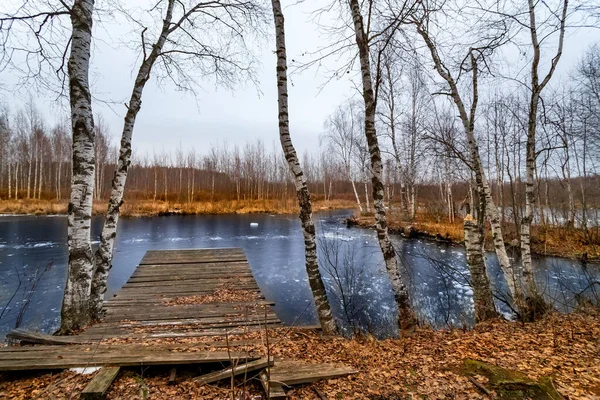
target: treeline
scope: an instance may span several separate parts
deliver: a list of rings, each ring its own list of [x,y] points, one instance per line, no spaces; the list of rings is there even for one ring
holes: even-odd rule
[[[453,222],[456,215],[469,213],[477,195],[467,143],[453,109],[447,100],[435,94],[436,85],[427,77],[421,63],[416,62],[397,72],[390,67],[382,84],[376,121],[383,151],[385,195],[389,208],[396,208],[413,219],[419,211]],[[568,79],[544,97],[542,111],[538,118],[536,181],[536,223],[584,227],[598,225],[600,202],[600,68],[600,45],[594,45],[584,53]],[[134,155],[125,192],[125,199],[179,202],[234,200],[288,200],[296,197],[287,162],[277,147],[268,148],[262,140],[256,140],[243,144],[211,143],[203,154],[179,148],[172,152]],[[11,113],[5,107],[0,113],[0,197],[10,199],[63,199],[68,197],[71,174],[71,134],[67,121],[48,127],[31,99],[24,108]],[[480,116],[475,123],[475,133],[494,200],[499,209],[503,224],[512,223],[518,233],[525,210],[525,170],[527,131],[527,88],[517,88],[508,94],[501,92],[486,94],[480,102]],[[356,99],[349,99],[337,107],[324,123],[319,146],[302,156],[302,164],[311,191],[318,200],[353,199],[361,212],[372,213],[370,159],[364,133],[364,106]],[[96,116],[95,132],[95,199],[107,199],[118,156],[117,146],[101,116]]]

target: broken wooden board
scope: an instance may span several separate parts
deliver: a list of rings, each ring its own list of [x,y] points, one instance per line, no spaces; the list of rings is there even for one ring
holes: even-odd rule
[[[19,329],[14,329],[6,334],[7,339],[17,340],[23,343],[49,345],[62,345],[75,344],[90,343],[88,340],[75,336],[54,336],[46,334]]]
[[[164,365],[176,365],[223,362],[228,362],[232,359],[237,360],[254,360],[260,358],[241,352],[213,351],[188,351],[180,346],[171,345],[149,346],[128,344],[120,345],[107,345],[87,346],[83,345],[30,347],[9,347],[0,349],[0,371],[15,370],[34,370],[61,369],[110,365],[115,366]]]
[[[273,357],[269,361],[266,357],[261,359],[241,364],[218,371],[200,376],[193,379],[193,381],[202,384],[206,384],[229,378],[233,375],[235,376],[263,369],[274,364]]]
[[[275,361],[274,365],[270,370],[270,381],[287,386],[314,382],[320,380],[337,378],[358,373],[358,371],[350,367],[344,365],[330,364],[315,364],[298,361],[288,360]]]
[[[260,372],[260,380],[268,399],[286,399],[287,396],[281,384],[273,382],[274,381],[269,382],[269,379],[266,371]]]
[[[120,367],[108,366],[100,369],[99,373],[92,379],[84,389],[81,394],[81,398],[85,400],[95,400],[104,399],[104,396],[110,386],[120,371]]]

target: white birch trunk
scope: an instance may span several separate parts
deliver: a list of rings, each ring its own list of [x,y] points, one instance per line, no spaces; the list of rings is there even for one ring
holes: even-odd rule
[[[354,180],[350,177],[350,179],[358,207],[361,214],[363,213],[363,209],[360,201],[360,197],[358,194]]]
[[[8,165],[8,199],[12,198],[11,197],[11,164],[9,160]]]
[[[448,83],[451,91],[451,96],[458,110],[467,138],[473,170],[479,194],[485,196],[486,209],[485,211],[490,221],[494,245],[500,266],[508,286],[510,294],[519,309],[523,306],[524,296],[513,267],[506,252],[498,210],[492,199],[492,195],[481,160],[477,143],[474,134],[474,118],[478,99],[477,84],[477,67],[475,57],[471,54],[473,81],[473,101],[470,115],[468,114],[460,96],[456,83],[440,59],[434,44],[428,34],[421,25],[417,25],[417,30],[428,46],[438,74]]]
[[[467,263],[469,267],[474,296],[475,322],[478,323],[490,319],[498,317],[495,307],[489,280],[487,275],[484,256],[483,237],[483,217],[479,222],[474,220],[468,213],[464,220],[464,227],[465,247]]]
[[[69,333],[82,328],[90,321],[89,298],[94,263],[90,237],[95,164],[94,155],[94,125],[89,85],[88,81],[90,53],[92,37],[92,17],[94,0],[75,0],[71,10],[72,31],[71,44],[71,51],[68,62],[68,70],[70,82],[70,96],[73,142],[73,169],[71,185],[71,195],[68,211],[68,250],[69,254],[68,273],[61,313],[61,333]]]
[[[39,184],[38,195],[38,199],[41,199],[42,186],[43,182],[43,159],[42,159],[39,164]]]
[[[366,173],[365,175],[365,179],[363,185],[364,185],[365,199],[366,212],[369,213],[371,212],[370,208],[370,204],[368,188],[368,184],[366,176]]]
[[[388,235],[382,178],[382,163],[375,125],[376,103],[372,82],[368,39],[364,29],[363,21],[358,0],[349,0],[349,4],[352,15],[362,74],[363,96],[365,107],[365,133],[370,154],[373,198],[375,211],[377,236],[398,308],[398,321],[401,334],[409,334],[415,329],[416,321],[411,306],[408,292],[399,269],[395,250]]]
[[[533,50],[533,56],[531,70],[531,94],[529,111],[526,153],[526,173],[525,212],[521,222],[521,253],[523,273],[527,298],[526,310],[522,310],[522,318],[526,320],[532,320],[548,311],[550,307],[538,292],[535,282],[531,253],[530,237],[536,199],[535,186],[536,156],[536,137],[537,113],[541,92],[549,81],[561,56],[565,29],[565,22],[567,13],[568,1],[564,0],[559,35],[559,43],[556,55],[552,60],[551,68],[541,83],[539,82],[538,69],[541,56],[539,42],[537,36],[537,29],[535,16],[534,1],[528,1],[531,42]]]
[[[306,266],[309,282],[316,304],[318,317],[323,330],[327,333],[333,333],[337,331],[328,301],[326,292],[318,266],[317,249],[315,228],[312,218],[312,208],[308,189],[305,178],[289,133],[287,75],[287,67],[284,24],[284,18],[279,0],[272,0],[276,37],[277,61],[277,78],[280,139],[284,154],[294,179],[300,210],[300,218],[303,229],[305,248]]]
[[[101,236],[101,242],[96,254],[96,264],[91,291],[91,304],[94,318],[98,318],[101,314],[104,297],[107,287],[108,274],[112,266],[113,249],[117,232],[117,226],[120,214],[120,208],[123,203],[123,196],[129,167],[131,163],[131,141],[136,117],[141,107],[141,99],[144,87],[150,77],[151,70],[162,49],[170,31],[173,11],[175,0],[169,0],[161,33],[156,43],[152,46],[152,50],[146,59],[144,59],[138,71],[125,117],[117,166],[112,183],[111,194]],[[181,168],[180,170],[180,186],[181,184]]]

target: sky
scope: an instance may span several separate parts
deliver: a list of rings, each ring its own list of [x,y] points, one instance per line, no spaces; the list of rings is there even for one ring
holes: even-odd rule
[[[227,141],[231,145],[261,139],[269,149],[278,145],[277,96],[275,69],[274,38],[272,32],[265,39],[256,43],[255,54],[260,64],[257,70],[257,86],[244,81],[233,90],[215,87],[213,82],[205,82],[195,95],[179,91],[171,84],[151,79],[144,90],[141,110],[137,117],[133,141],[134,153],[138,155],[173,151],[180,146],[185,151],[194,148],[198,153],[207,154],[211,144]],[[110,21],[95,25],[91,70],[92,89],[94,97],[103,101],[94,101],[93,107],[96,114],[101,114],[116,144],[120,135],[126,110],[124,104],[129,96],[140,60],[138,54],[123,43],[122,37],[126,36],[133,28],[122,21]],[[292,138],[300,154],[317,146],[325,119],[344,100],[358,93],[350,79],[357,81],[357,73],[343,74],[341,79],[334,79],[328,82],[329,72],[340,62],[332,59],[325,62],[325,68],[314,68],[292,76],[289,85],[290,119]],[[310,14],[321,3],[317,0],[308,0],[299,4],[295,1],[283,1],[284,9],[288,60],[297,59],[304,53],[314,51],[329,40]],[[565,80],[584,50],[595,41],[600,40],[599,30],[579,29],[568,34],[563,55],[555,81]],[[39,108],[50,125],[58,118],[68,115],[67,101],[57,101],[55,96],[47,93],[32,93]],[[0,80],[6,90],[0,92],[0,102],[7,103],[12,113],[28,99],[31,93],[24,89],[11,93],[10,86],[15,78],[3,71]]]

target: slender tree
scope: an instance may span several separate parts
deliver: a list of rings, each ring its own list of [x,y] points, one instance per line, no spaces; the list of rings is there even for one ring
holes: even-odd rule
[[[527,131],[525,209],[521,224],[521,255],[526,292],[527,310],[523,310],[526,318],[531,320],[542,315],[550,308],[538,291],[535,283],[531,253],[531,225],[533,221],[536,196],[535,186],[536,162],[537,157],[536,148],[536,137],[539,101],[541,93],[552,77],[562,54],[566,24],[568,4],[568,0],[563,0],[559,20],[559,39],[556,53],[552,59],[549,70],[540,83],[539,70],[541,48],[536,20],[536,6],[534,0],[528,0],[529,30],[533,54],[531,66],[531,91],[528,116]]]
[[[317,308],[317,312],[322,329],[327,333],[336,333],[336,327],[328,301],[324,284],[319,270],[317,252],[316,235],[314,223],[312,217],[312,207],[307,183],[289,132],[287,73],[287,66],[284,23],[284,17],[279,0],[272,0],[272,4],[276,34],[277,74],[279,130],[281,145],[290,170],[293,175],[300,209],[300,218],[303,230],[305,248],[306,268],[309,282]]]
[[[358,0],[349,0],[349,7],[352,15],[356,44],[358,48],[362,80],[362,94],[365,105],[364,109],[365,113],[364,130],[370,155],[371,169],[372,193],[375,211],[377,236],[398,308],[398,321],[401,334],[408,334],[413,331],[416,324],[416,320],[411,305],[407,288],[399,268],[396,252],[388,234],[385,206],[384,187],[382,179],[382,161],[375,124],[377,100],[371,72],[370,52],[368,32],[365,28],[360,6]],[[400,23],[397,21],[394,26]]]
[[[69,333],[82,328],[91,321],[88,306],[94,261],[91,245],[91,223],[95,165],[94,152],[94,124],[88,76],[92,37],[92,17],[94,6],[94,0],[76,0],[70,10],[72,26],[71,48],[68,64],[69,86],[73,142],[72,155],[72,168],[71,195],[68,210],[68,249],[69,255],[68,272],[61,313],[60,333]]]

